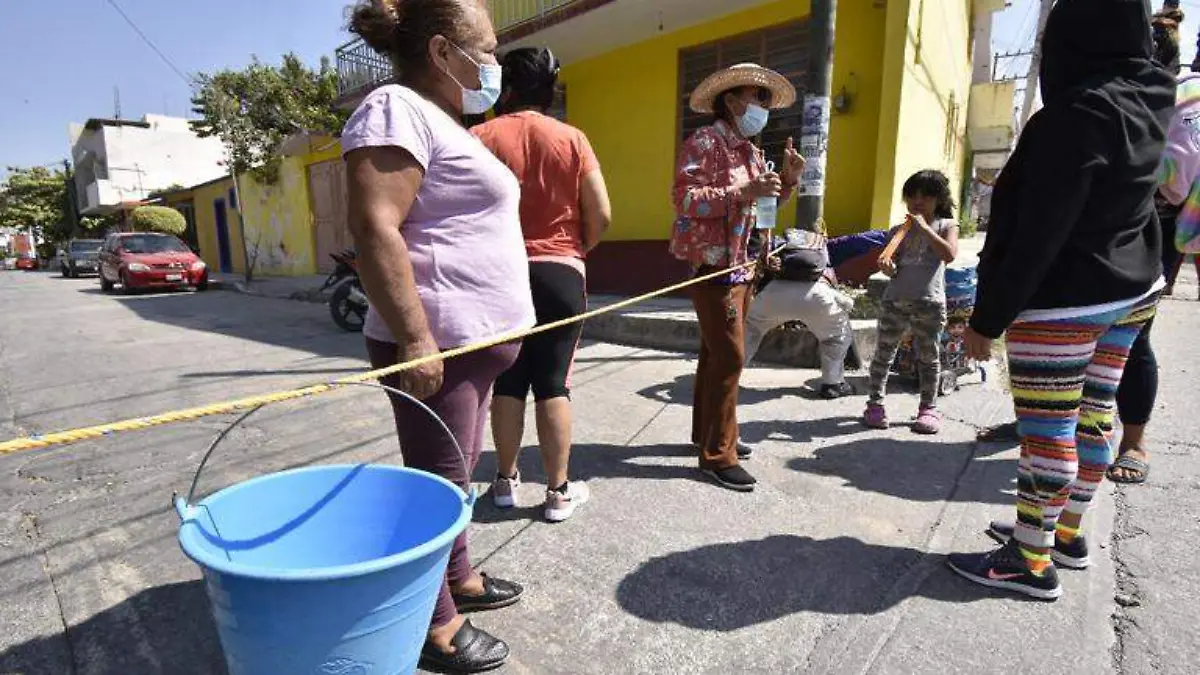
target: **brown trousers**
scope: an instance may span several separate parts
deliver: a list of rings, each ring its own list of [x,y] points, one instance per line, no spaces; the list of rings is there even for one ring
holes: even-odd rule
[[[704,282],[692,288],[692,300],[698,318],[702,340],[694,388],[692,441],[700,447],[700,468],[719,470],[737,465],[738,426],[736,412],[741,374],[743,369],[745,321],[751,296],[748,284],[731,286]]]

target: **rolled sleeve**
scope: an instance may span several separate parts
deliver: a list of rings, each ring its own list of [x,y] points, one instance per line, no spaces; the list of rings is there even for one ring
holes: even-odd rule
[[[344,154],[366,147],[396,147],[406,150],[427,171],[434,147],[432,134],[425,116],[415,101],[410,100],[416,93],[398,86],[387,86],[376,90],[367,96],[351,116],[344,128],[341,139]]]

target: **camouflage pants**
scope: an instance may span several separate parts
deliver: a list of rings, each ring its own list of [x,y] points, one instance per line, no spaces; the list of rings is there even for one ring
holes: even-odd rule
[[[878,323],[878,338],[876,352],[870,367],[869,402],[873,404],[882,404],[885,396],[887,380],[901,342],[906,332],[912,333],[917,354],[922,407],[931,407],[936,405],[938,394],[938,385],[941,372],[940,349],[940,337],[947,321],[947,311],[944,303],[921,300],[886,300],[882,303]]]

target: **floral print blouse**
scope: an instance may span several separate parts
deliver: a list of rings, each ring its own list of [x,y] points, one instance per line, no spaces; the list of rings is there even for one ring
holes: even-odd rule
[[[700,129],[684,144],[674,182],[673,199],[677,216],[671,234],[670,251],[675,257],[690,263],[694,272],[704,267],[732,267],[748,262],[749,239],[756,222],[754,199],[743,197],[736,186],[768,171],[761,151],[721,119],[713,124]],[[754,277],[754,268],[732,272],[725,282],[733,284],[750,283]],[[788,199],[794,186],[785,186],[779,201]]]

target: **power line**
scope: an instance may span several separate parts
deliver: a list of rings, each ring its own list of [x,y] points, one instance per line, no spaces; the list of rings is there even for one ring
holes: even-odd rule
[[[142,40],[186,83],[191,87],[194,83],[194,79],[187,75],[178,67],[165,54],[141,29],[123,9],[117,4],[116,0],[106,0],[121,16]]]

